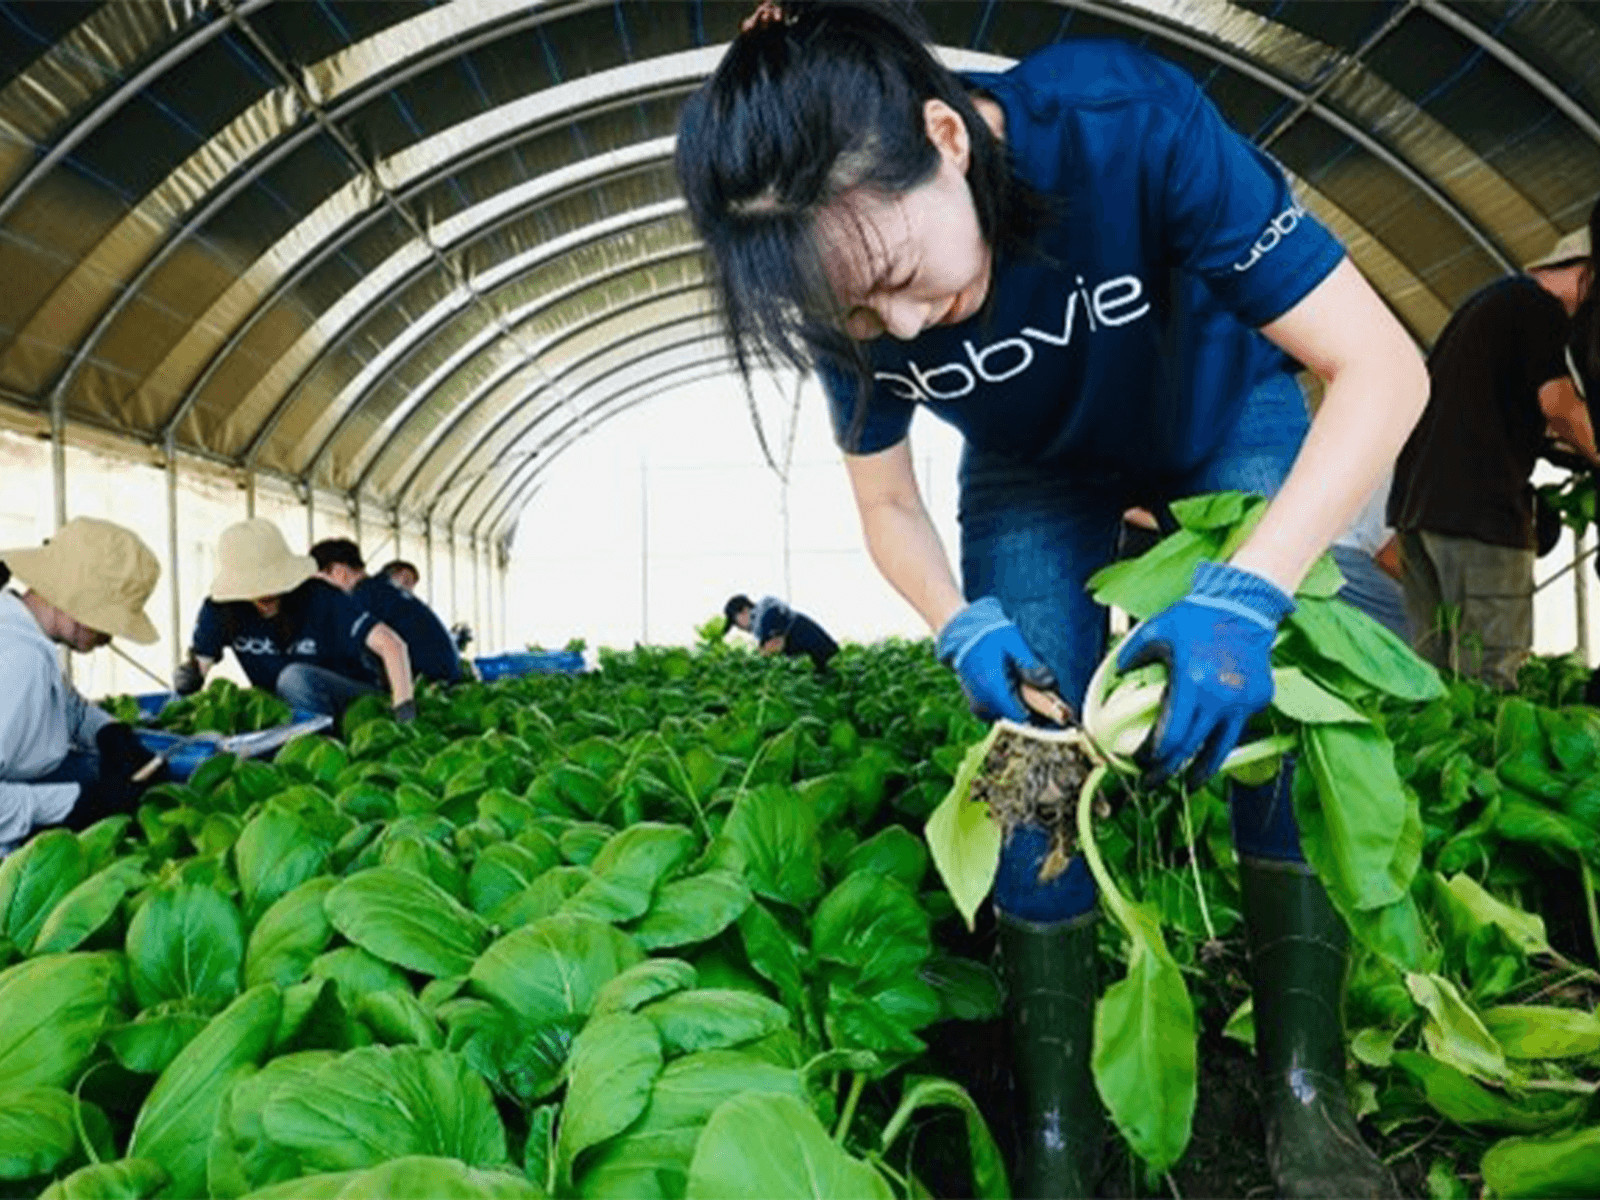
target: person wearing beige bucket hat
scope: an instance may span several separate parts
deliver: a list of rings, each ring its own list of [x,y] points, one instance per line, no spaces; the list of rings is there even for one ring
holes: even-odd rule
[[[143,610],[160,577],[160,566],[151,550],[131,531],[107,521],[79,517],[67,523],[43,546],[0,550],[0,585],[14,578],[26,591],[0,591],[0,660],[6,663],[6,686],[0,690],[0,853],[14,846],[38,828],[61,824],[78,830],[109,814],[134,811],[145,785],[132,780],[153,757],[129,728],[85,700],[63,675],[54,646],[61,645],[85,654],[117,637],[145,645],[157,641],[157,632]]]
[[[398,720],[414,718],[413,670],[405,641],[333,585],[318,577],[314,558],[292,553],[276,524],[267,519],[252,519],[227,527],[219,537],[216,574],[196,622],[188,658],[175,675],[175,688],[181,695],[200,690],[206,674],[230,648],[253,686],[274,693],[295,708],[338,717],[355,698],[378,691],[379,678],[387,682]]]
[[[1531,477],[1540,456],[1582,466],[1600,463],[1593,424],[1568,347],[1589,293],[1593,270],[1591,229],[1584,226],[1561,237],[1520,274],[1504,276],[1474,294],[1455,313],[1437,339],[1428,360],[1431,387],[1427,408],[1398,458],[1387,516],[1398,533],[1405,603],[1418,651],[1437,665],[1510,689],[1532,646],[1534,564],[1538,549],[1538,519]],[[1575,453],[1553,448],[1552,437]]]

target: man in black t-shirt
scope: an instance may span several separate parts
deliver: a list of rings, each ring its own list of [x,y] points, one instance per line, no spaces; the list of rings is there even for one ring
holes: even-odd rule
[[[789,657],[809,657],[818,672],[825,672],[831,659],[839,650],[838,645],[820,625],[805,614],[796,612],[775,597],[767,596],[758,604],[739,593],[725,603],[724,612],[729,628],[738,627],[754,637],[762,654],[781,653]]]
[[[460,681],[460,665],[454,642],[442,622],[422,600],[385,578],[368,575],[358,547],[349,539],[327,539],[310,548],[321,578],[350,596],[357,605],[397,633],[409,649],[412,670],[416,676],[447,684]]]
[[[1591,419],[1570,377],[1565,352],[1572,315],[1587,293],[1592,269],[1588,230],[1564,237],[1550,253],[1529,265],[1528,274],[1505,277],[1477,292],[1455,313],[1433,347],[1428,364],[1432,387],[1427,408],[1399,456],[1387,513],[1398,534],[1407,607],[1419,652],[1438,666],[1510,689],[1532,645],[1533,580],[1536,540],[1531,475],[1548,433],[1573,446],[1591,461],[1598,461]]]

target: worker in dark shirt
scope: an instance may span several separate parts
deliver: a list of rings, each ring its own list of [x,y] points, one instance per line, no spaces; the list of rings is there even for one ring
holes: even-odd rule
[[[312,557],[292,554],[276,526],[270,520],[254,519],[228,527],[219,540],[217,574],[197,619],[189,658],[174,674],[174,689],[181,695],[196,692],[225,650],[232,649],[252,686],[273,692],[292,707],[338,717],[353,700],[377,690],[367,659],[368,652],[382,663],[398,721],[415,719],[412,672],[406,644],[395,631],[317,575]]]
[[[348,539],[327,539],[313,546],[311,552],[319,577],[354,599],[366,612],[396,632],[408,647],[412,671],[416,676],[447,684],[460,681],[459,659],[450,633],[433,611],[410,591],[391,582],[388,578],[369,576],[357,545]]]
[[[1565,355],[1572,317],[1587,294],[1591,273],[1591,242],[1587,228],[1563,237],[1549,253],[1529,265],[1527,273],[1502,278],[1474,294],[1452,317],[1429,355],[1430,395],[1426,410],[1399,456],[1387,515],[1398,533],[1407,610],[1420,652],[1436,665],[1510,689],[1532,645],[1533,570],[1537,547],[1532,472],[1549,433],[1575,448],[1587,461],[1597,461],[1593,427]]]
[[[404,559],[395,559],[384,565],[378,572],[378,577],[385,579],[404,592],[414,594],[420,582],[420,573],[416,565]]]
[[[730,598],[723,608],[729,628],[737,627],[753,635],[762,654],[784,654],[790,657],[808,656],[818,671],[826,671],[830,660],[839,650],[838,645],[818,623],[804,614],[796,612],[775,597],[765,597],[758,605],[742,593]]]

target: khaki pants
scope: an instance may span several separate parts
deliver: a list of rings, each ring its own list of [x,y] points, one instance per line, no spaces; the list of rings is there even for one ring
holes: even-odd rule
[[[1514,689],[1518,670],[1532,649],[1534,551],[1506,548],[1469,539],[1413,530],[1400,532],[1399,540],[1407,614],[1416,635],[1416,651],[1442,671],[1476,678],[1505,690]]]

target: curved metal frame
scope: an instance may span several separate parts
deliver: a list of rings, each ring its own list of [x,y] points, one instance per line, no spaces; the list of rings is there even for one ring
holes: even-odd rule
[[[549,447],[580,421],[587,422],[591,430],[597,422],[595,418],[609,402],[635,388],[644,387],[663,378],[679,373],[703,368],[719,358],[713,357],[675,366],[641,380],[629,384],[604,398],[572,421],[556,431],[539,446],[540,451]],[[517,473],[513,473],[480,512],[472,527],[479,528],[503,496],[508,495]],[[536,461],[540,464],[530,476],[520,481],[517,486],[525,486],[538,477],[538,473],[560,459],[558,454],[550,454]],[[723,362],[731,362],[731,358],[725,355],[720,357]],[[670,389],[657,389],[652,396]]]
[[[547,254],[548,244],[529,252],[527,262],[499,286],[512,286],[525,278],[527,274],[582,246],[591,245],[622,232],[628,232],[660,222],[681,211],[681,206],[659,205],[622,214],[603,223],[604,232],[589,234],[596,226],[581,227],[586,236],[570,246],[564,237],[561,250]],[[680,258],[694,252],[698,245],[691,243],[637,258],[597,276],[589,276],[556,292],[543,295],[513,311],[505,320],[513,329],[550,308],[579,295],[599,283],[615,279]],[[442,387],[447,375],[443,365],[415,389],[405,406],[408,412],[369,456],[352,490],[362,489],[404,429],[404,424]],[[499,336],[499,331],[486,328],[472,339],[473,353],[457,361],[454,355],[449,362],[449,375],[458,372],[472,356],[484,353]],[[531,362],[541,351],[524,347],[522,363]],[[350,405],[350,412],[358,412],[366,405],[364,401]],[[399,491],[409,486],[411,474]],[[475,388],[472,399],[480,398]],[[446,318],[453,321],[454,312]]]
[[[471,484],[446,519],[451,522],[457,520],[477,491],[500,465],[537,456],[537,449],[530,452],[514,451],[517,443],[537,429],[540,424],[559,410],[576,406],[578,397],[599,382],[650,357],[667,353],[687,345],[723,337],[721,330],[713,330],[650,349],[611,366],[581,384],[577,391],[564,401],[541,411],[512,437],[479,476],[456,484],[456,480],[469,459],[462,459],[448,483],[441,484],[428,511],[435,512],[458,485]],[[703,322],[712,315],[701,313],[682,316],[648,326],[635,335],[641,337],[695,322]],[[574,360],[563,372],[564,376],[615,351],[624,343],[610,343]],[[534,401],[541,389],[536,385],[520,396],[513,406],[519,409]]]
[[[467,449],[456,456],[454,464],[441,474],[438,489],[441,494],[454,486],[456,480],[472,459],[512,419],[545,388],[559,389],[561,380],[600,351],[594,351],[564,365],[553,375],[548,375],[506,408],[491,424],[478,434]],[[593,315],[584,321],[564,328],[545,343],[537,353],[542,354],[574,336],[586,332],[622,315],[658,301],[692,293],[706,287],[703,279],[697,283],[684,285],[633,298],[626,305]],[[401,504],[432,456],[447,439],[475,410],[476,406],[484,397],[479,395],[471,408],[463,403],[448,422],[449,428],[437,433],[425,455],[407,476],[401,488],[395,491],[392,503]],[[670,325],[681,319],[706,319],[710,313],[696,313],[661,325]],[[429,511],[438,506],[436,502],[429,505]],[[562,397],[561,402],[569,402],[571,397]]]

